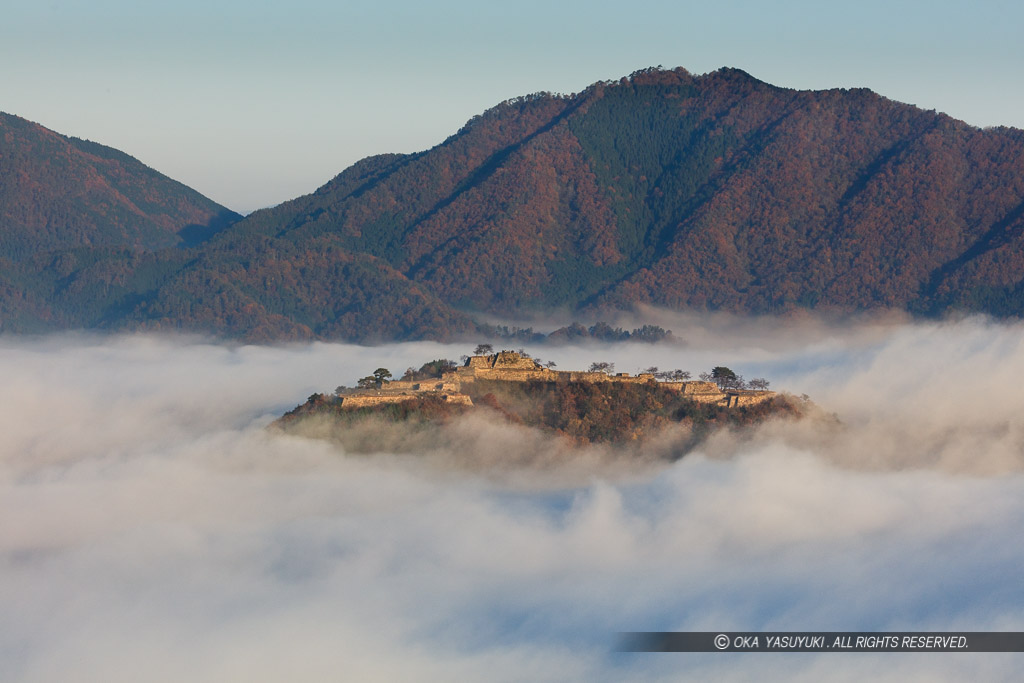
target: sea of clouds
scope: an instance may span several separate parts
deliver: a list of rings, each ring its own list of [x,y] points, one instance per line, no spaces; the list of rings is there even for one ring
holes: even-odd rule
[[[614,652],[618,631],[678,630],[1024,630],[1024,546],[1019,540],[1024,518],[1024,326],[973,319],[920,325],[893,318],[846,322],[678,317],[659,321],[687,343],[526,349],[568,370],[607,360],[628,373],[653,365],[699,372],[719,364],[812,399],[822,412],[802,422],[772,422],[752,433],[722,434],[672,463],[608,448],[568,450],[555,439],[478,418],[453,424],[448,447],[421,454],[347,454],[333,443],[267,431],[267,423],[315,392],[329,392],[382,366],[396,373],[438,357],[458,358],[473,346],[420,343],[367,347],[334,344],[258,347],[158,336],[0,337],[0,681],[153,681],[750,680],[1011,680],[1024,664],[1024,654],[627,654]]]

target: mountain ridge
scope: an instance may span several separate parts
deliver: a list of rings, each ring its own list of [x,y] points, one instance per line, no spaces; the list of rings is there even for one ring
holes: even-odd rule
[[[123,152],[89,140],[65,136],[15,115],[0,113],[0,254],[18,261],[33,253],[86,246],[130,246],[151,250],[181,244],[194,244],[237,221],[241,217]]]
[[[766,83],[730,67],[706,74],[650,68],[567,95],[542,93],[506,100],[467,121],[457,132],[429,150],[412,154],[382,154],[361,159],[309,194],[252,214],[189,248],[155,248],[130,260],[112,254],[64,277],[82,280],[82,292],[116,280],[123,291],[99,300],[102,314],[66,315],[76,296],[55,280],[31,293],[76,325],[135,329],[193,329],[254,339],[337,338],[360,341],[460,336],[477,330],[474,311],[499,316],[559,309],[590,317],[643,304],[675,309],[774,314],[806,309],[842,313],[890,307],[929,317],[960,309],[1014,317],[1024,310],[1024,131],[1010,128],[978,129],[950,117],[890,100],[867,89],[793,90]],[[0,306],[18,307],[10,293]]]

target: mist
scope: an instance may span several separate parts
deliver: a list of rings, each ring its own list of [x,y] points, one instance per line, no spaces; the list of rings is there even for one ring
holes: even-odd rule
[[[473,349],[439,344],[242,346],[189,337],[75,335],[0,339],[0,677],[9,681],[621,680],[625,679],[804,680],[1011,680],[1024,662],[1018,654],[629,655],[612,652],[619,630],[1024,630],[1019,531],[1024,520],[1024,387],[1024,326],[980,319],[914,325],[898,317],[839,322],[687,318],[666,323],[685,344],[527,348],[565,370],[607,360],[628,373],[653,365],[699,372],[718,364],[771,381],[773,389],[808,395],[817,408],[807,420],[770,422],[753,431],[720,434],[680,459],[671,438],[639,448],[569,448],[558,439],[476,416],[452,424],[420,452],[392,454],[385,440],[370,454],[348,453],[332,441],[276,433],[265,425],[306,398],[387,366],[394,374],[438,357],[457,358]]]

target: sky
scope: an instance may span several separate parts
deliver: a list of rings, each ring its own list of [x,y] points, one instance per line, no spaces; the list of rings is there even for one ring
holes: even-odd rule
[[[60,681],[523,681],[904,681],[1019,680],[1024,654],[615,654],[620,630],[694,630],[1024,631],[1021,527],[1024,522],[1024,384],[1005,380],[1024,374],[1024,327],[979,319],[917,324],[881,319],[840,326],[805,319],[784,326],[768,320],[680,317],[674,326],[688,344],[529,348],[569,369],[602,358],[630,371],[651,363],[698,372],[718,363],[811,398],[821,409],[802,421],[770,421],[752,433],[720,433],[676,462],[637,461],[632,449],[570,448],[550,437],[484,415],[442,426],[445,439],[407,440],[403,452],[350,452],[334,442],[265,430],[267,423],[316,391],[328,391],[381,365],[396,370],[437,357],[457,357],[471,349],[424,342],[369,347],[319,343],[272,347],[225,345],[194,337],[66,335],[0,338],[0,647],[0,680],[13,683]]]
[[[1011,0],[866,0],[856,3],[658,0],[565,2],[526,0],[516,3],[464,0],[355,2],[238,0],[179,0],[171,4],[122,0],[7,0],[0,29],[0,110],[32,120],[56,131],[113,146],[243,214],[311,192],[359,158],[378,153],[422,151],[441,142],[474,115],[506,99],[539,91],[578,92],[597,80],[615,79],[647,66],[684,67],[697,74],[732,65],[772,84],[795,88],[867,87],[893,99],[940,111],[977,126],[1008,125],[1024,128],[1024,91],[1018,87],[1024,64],[1024,44],[1019,38],[1024,6]]]

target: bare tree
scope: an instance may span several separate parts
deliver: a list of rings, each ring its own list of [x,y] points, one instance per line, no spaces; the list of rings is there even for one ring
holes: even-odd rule
[[[692,377],[689,371],[678,369],[673,369],[675,370],[663,371],[655,374],[656,376],[661,379],[668,381],[683,381],[688,380]]]

